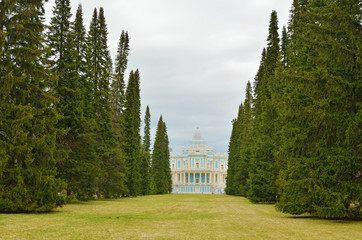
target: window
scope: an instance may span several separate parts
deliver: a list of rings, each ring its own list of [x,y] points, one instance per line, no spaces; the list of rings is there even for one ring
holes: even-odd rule
[[[224,170],[224,165],[221,165],[221,170]]]
[[[196,163],[196,168],[199,168],[199,163]]]
[[[199,178],[196,178],[196,183],[199,183]]]

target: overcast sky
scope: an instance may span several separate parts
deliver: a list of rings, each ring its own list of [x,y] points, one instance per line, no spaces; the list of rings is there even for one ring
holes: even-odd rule
[[[262,50],[266,45],[269,20],[272,9],[278,12],[279,28],[287,24],[292,0],[71,0],[73,20],[78,4],[82,4],[85,24],[87,29],[89,25],[94,8],[103,7],[108,27],[108,46],[114,60],[119,39],[122,29],[128,31],[130,38],[130,51],[128,67],[128,72],[133,69],[139,69],[141,77],[141,93],[142,115],[143,120],[146,106],[149,105],[151,113],[152,140],[154,139],[158,118],[162,114],[167,126],[170,145],[174,152],[181,152],[183,146],[187,146],[192,138],[194,130],[199,127],[203,137],[207,144],[214,147],[215,152],[227,152],[232,127],[231,120],[236,117],[239,104],[244,100],[246,83],[253,80],[258,68]],[[54,0],[50,0],[45,6],[47,19],[51,18]]]

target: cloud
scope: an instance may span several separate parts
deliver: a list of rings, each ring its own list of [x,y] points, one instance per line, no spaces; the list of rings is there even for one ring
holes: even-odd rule
[[[280,28],[287,23],[292,0],[258,0],[254,1],[238,0],[175,0],[171,1],[167,0],[80,0],[72,2],[72,10],[75,14],[78,2],[82,3],[85,23],[89,25],[94,8],[104,7],[109,35],[109,47],[114,59],[121,30],[127,30],[130,35],[130,43],[129,70],[139,68],[141,76],[142,113],[145,111],[146,105],[150,105],[151,115],[152,138],[154,138],[157,122],[161,113],[166,122],[171,146],[175,152],[180,152],[183,146],[188,145],[195,129],[198,125],[205,140],[219,152],[226,152],[231,131],[231,120],[236,117],[239,104],[244,98],[245,87],[247,82],[253,80],[259,65],[262,50],[266,45],[270,12],[277,9]],[[51,0],[46,6],[48,20],[51,15],[50,9],[55,0]]]

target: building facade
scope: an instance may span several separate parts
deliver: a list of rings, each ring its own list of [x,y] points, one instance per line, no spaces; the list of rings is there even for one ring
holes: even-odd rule
[[[202,138],[200,130],[197,128],[194,133],[193,139],[188,147],[184,147],[181,154],[177,153],[170,153],[170,164],[173,184],[172,193],[193,193],[216,194],[224,194],[224,189],[226,185],[227,163],[227,154],[215,154],[212,147],[205,145],[206,142]]]

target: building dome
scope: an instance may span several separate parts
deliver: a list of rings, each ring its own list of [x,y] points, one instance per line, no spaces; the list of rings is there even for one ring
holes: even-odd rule
[[[199,129],[199,127],[197,127],[194,133],[193,138],[191,142],[191,145],[204,144],[205,144],[205,142],[202,137],[201,132]]]

